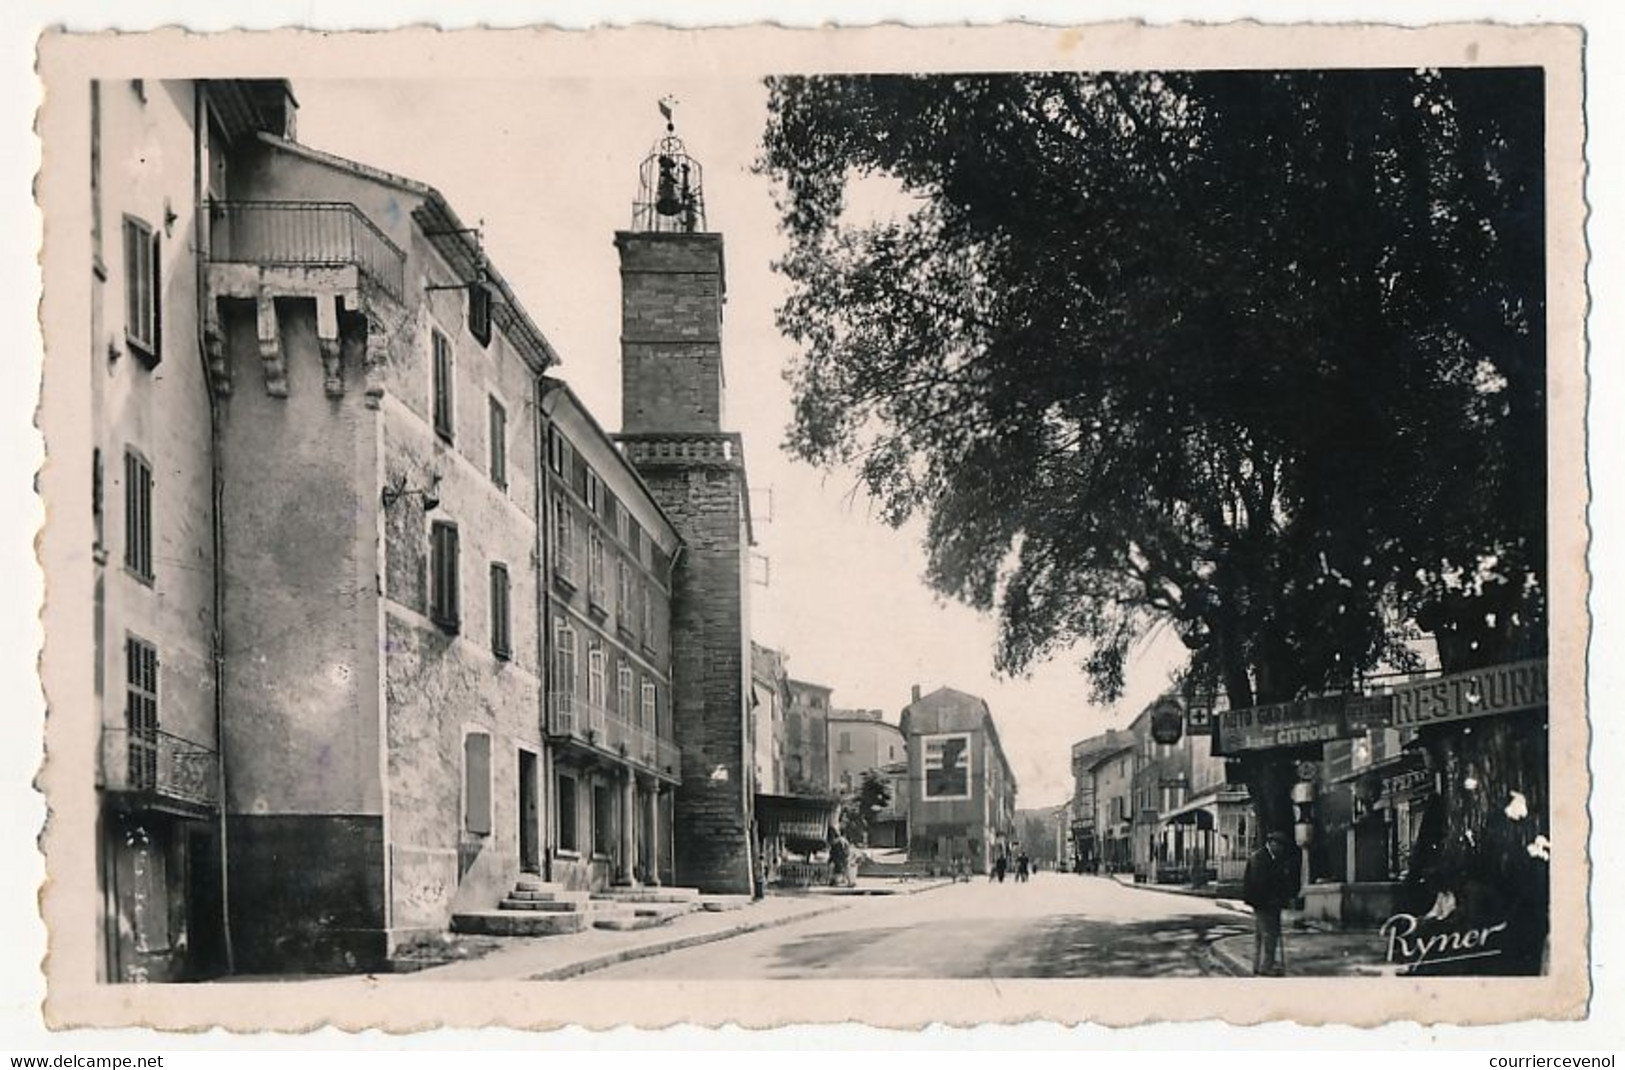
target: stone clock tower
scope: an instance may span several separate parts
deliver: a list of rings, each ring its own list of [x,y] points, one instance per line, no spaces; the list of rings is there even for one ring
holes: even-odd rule
[[[617,440],[683,539],[672,578],[673,728],[682,752],[682,782],[674,801],[676,882],[713,893],[749,894],[753,887],[754,793],[750,709],[749,549],[751,538],[747,483],[739,434],[723,430],[725,381],[721,342],[725,279],[722,235],[707,231],[701,170],[667,121],[666,134],[643,162],[631,229],[616,233],[622,280],[622,431]]]

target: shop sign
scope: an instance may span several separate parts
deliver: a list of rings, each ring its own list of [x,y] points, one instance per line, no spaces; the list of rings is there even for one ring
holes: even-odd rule
[[[1417,789],[1434,784],[1435,774],[1431,771],[1424,768],[1408,770],[1382,779],[1382,789],[1384,796],[1395,797],[1409,794]]]
[[[1548,666],[1545,658],[1485,668],[1395,687],[1392,694],[1392,727],[1406,728],[1540,708],[1548,704]]]
[[[1173,698],[1163,697],[1153,706],[1150,719],[1151,733],[1155,742],[1162,745],[1172,745],[1178,743],[1182,737],[1184,727],[1185,713],[1181,704]]]
[[[1218,714],[1218,735],[1215,753],[1224,754],[1310,745],[1361,734],[1350,729],[1346,716],[1350,695],[1338,694],[1278,704],[1222,712]]]

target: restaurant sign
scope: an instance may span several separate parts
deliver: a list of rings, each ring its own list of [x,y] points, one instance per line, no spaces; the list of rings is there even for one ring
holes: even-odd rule
[[[1396,686],[1392,693],[1391,726],[1398,728],[1412,728],[1425,725],[1540,708],[1548,705],[1548,665],[1544,658],[1502,665]]]
[[[1221,712],[1216,717],[1218,729],[1214,754],[1224,754],[1310,745],[1361,734],[1362,729],[1351,728],[1348,717],[1351,695],[1335,694],[1290,702]]]

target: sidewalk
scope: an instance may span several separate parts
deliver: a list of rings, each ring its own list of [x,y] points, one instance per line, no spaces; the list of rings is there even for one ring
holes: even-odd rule
[[[503,938],[502,946],[477,958],[404,974],[380,975],[380,980],[410,983],[414,981],[563,980],[619,963],[725,939],[850,908],[853,900],[817,895],[773,896],[736,911],[719,912],[699,911],[681,916],[656,929],[617,931],[593,929],[565,936]]]
[[[1325,931],[1292,929],[1289,924],[1283,933],[1285,972],[1287,977],[1397,977],[1399,968],[1385,961],[1384,942],[1375,930]],[[1221,938],[1209,945],[1209,952],[1216,965],[1224,972],[1236,977],[1252,977],[1253,935],[1247,934]]]
[[[1224,909],[1240,913],[1251,914],[1251,909],[1239,899],[1218,896],[1211,888],[1201,889],[1178,885],[1149,884],[1136,882],[1132,874],[1115,874],[1108,877],[1102,875],[1104,879],[1110,879],[1122,886],[1136,890],[1205,899]]]
[[[1384,942],[1375,930],[1328,930],[1296,926],[1290,913],[1286,918],[1283,935],[1287,976],[1336,977],[1364,977],[1397,976],[1399,968],[1386,963]],[[1234,977],[1252,977],[1253,937],[1251,933],[1220,938],[1209,945],[1206,951],[1213,965],[1220,971]],[[1237,899],[1217,897],[1210,891],[1179,886],[1136,883],[1131,875],[1111,875],[1119,885],[1143,891],[1207,899],[1222,908],[1251,916],[1251,908]]]

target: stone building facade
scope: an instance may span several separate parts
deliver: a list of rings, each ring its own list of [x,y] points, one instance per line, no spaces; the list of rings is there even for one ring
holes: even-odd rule
[[[951,865],[965,859],[973,872],[987,872],[994,859],[1009,848],[1014,836],[1017,783],[1004,754],[990,709],[982,698],[944,687],[923,696],[916,686],[911,703],[903,710],[900,723],[907,745],[910,790],[909,811],[909,858]]]
[[[1127,733],[1113,729],[1072,744],[1071,761],[1074,789],[1071,805],[1071,835],[1074,864],[1083,872],[1113,871],[1121,863],[1128,840],[1128,799],[1131,793],[1132,777],[1128,767],[1134,751],[1134,742]]]
[[[98,867],[105,979],[157,982],[237,972],[372,969],[418,941],[438,939],[455,915],[494,908],[526,873],[574,888],[671,881],[676,874],[673,791],[683,771],[674,712],[672,575],[684,545],[644,479],[564,384],[546,374],[558,359],[469,228],[435,189],[294,141],[297,104],[286,81],[98,82],[89,96],[92,223],[92,376],[96,691],[100,704]],[[709,572],[695,583],[694,628],[714,625]],[[720,483],[743,499],[743,468],[724,464]],[[733,545],[743,547],[749,523],[735,507]],[[156,164],[193,158],[194,170]]]
[[[754,760],[755,776],[758,794],[783,795],[787,790],[785,760],[786,738],[786,713],[789,695],[784,653],[752,642],[752,692]]]
[[[793,679],[788,679],[789,701],[786,714],[786,771],[788,791],[808,795],[828,795],[832,789],[830,776],[828,727],[833,689],[824,685]]]
[[[635,471],[566,384],[551,379],[544,381],[544,486],[549,564],[545,624],[550,643],[547,720],[551,814],[548,876],[566,887],[600,889],[612,885],[671,883],[674,879],[672,793],[681,771],[672,715],[671,572],[681,544]]]
[[[233,147],[286,120],[279,82],[92,80],[86,97],[90,179],[88,412],[94,438],[87,484],[92,490],[93,647],[90,669],[99,723],[97,861],[101,977],[107,981],[164,982],[214,975],[227,966],[221,887],[220,696],[217,690],[217,559],[212,398],[198,333],[204,294],[194,250],[205,241],[210,220],[202,209]]]
[[[838,792],[849,793],[861,787],[865,772],[877,771],[906,758],[906,742],[899,727],[885,721],[880,710],[858,710],[838,709],[831,711],[827,720],[827,742],[831,787]]]
[[[452,208],[433,188],[263,133],[228,163],[224,195],[212,206],[207,337],[221,415],[224,632],[231,652],[220,676],[231,718],[226,737],[227,797],[236,952],[240,969],[351,969],[378,962],[410,942],[440,934],[456,911],[495,903],[537,855],[541,810],[543,643],[538,624],[537,422],[541,377],[556,357]]]

